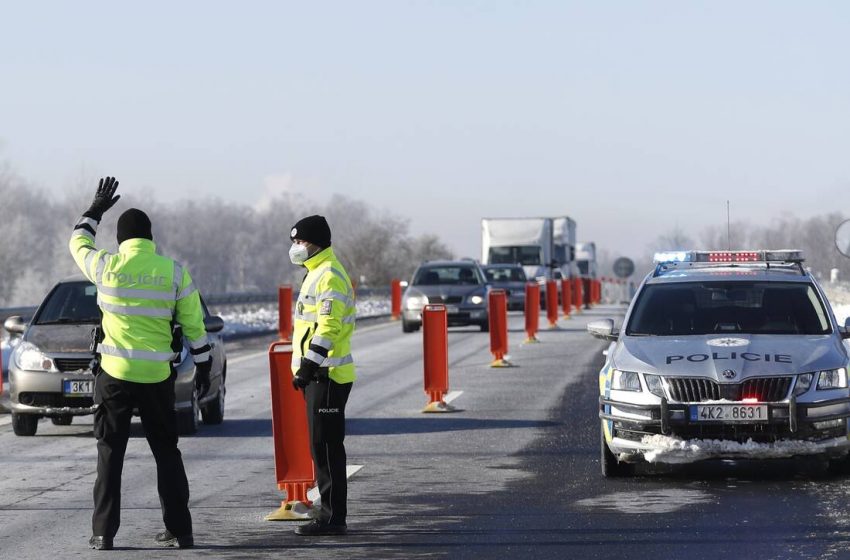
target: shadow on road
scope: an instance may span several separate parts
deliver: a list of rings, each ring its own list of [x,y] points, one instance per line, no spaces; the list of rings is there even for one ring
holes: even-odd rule
[[[347,420],[347,427],[346,434],[351,435],[376,435],[413,434],[490,429],[519,429],[542,428],[555,426],[559,423],[548,421],[476,419],[470,418],[431,417],[422,418],[352,418]]]

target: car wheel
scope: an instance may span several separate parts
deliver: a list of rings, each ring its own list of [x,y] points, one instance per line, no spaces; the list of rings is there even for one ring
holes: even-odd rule
[[[73,415],[61,415],[63,416],[52,417],[51,420],[54,425],[61,426],[67,426],[72,424],[73,420]]]
[[[15,435],[20,436],[34,436],[37,431],[39,416],[30,414],[11,413],[12,425]]]
[[[413,322],[409,322],[403,319],[402,320],[402,331],[405,333],[412,333],[418,331],[421,326],[417,323]]]
[[[223,423],[224,415],[226,389],[225,378],[226,365],[222,372],[221,381],[215,398],[202,407],[201,411],[202,415],[203,423],[207,425],[215,425]]]
[[[200,421],[200,409],[198,399],[197,390],[193,390],[192,395],[192,406],[186,410],[178,410],[176,414],[177,418],[177,427],[178,435],[191,435],[196,433],[198,429]]]
[[[619,461],[610,450],[605,439],[604,430],[600,423],[600,459],[602,475],[607,478],[629,477],[634,475],[635,465]]]

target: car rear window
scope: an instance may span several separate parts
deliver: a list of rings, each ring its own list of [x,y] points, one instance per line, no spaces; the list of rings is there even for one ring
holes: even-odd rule
[[[97,291],[94,284],[87,282],[70,282],[59,284],[48,296],[41,308],[34,324],[87,323],[100,323],[100,314],[97,302]]]
[[[526,282],[526,276],[524,270],[520,267],[503,268],[501,267],[487,267],[483,269],[489,282]]]
[[[813,286],[805,283],[775,282],[696,282],[647,285],[638,297],[626,330],[626,335],[692,335],[734,333],[751,334],[793,334],[814,335],[831,333],[831,327],[823,304]]]
[[[415,285],[449,285],[472,284],[482,284],[483,280],[477,270],[474,266],[466,266],[458,265],[456,266],[437,266],[420,268],[415,277],[413,283]]]

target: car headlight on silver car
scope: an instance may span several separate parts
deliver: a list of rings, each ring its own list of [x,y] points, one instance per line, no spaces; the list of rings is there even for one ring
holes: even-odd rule
[[[837,369],[821,371],[819,373],[817,385],[817,390],[827,390],[832,389],[847,388],[847,377],[845,368],[837,368]]]
[[[428,299],[425,295],[417,294],[415,295],[409,295],[405,300],[405,307],[409,309],[420,309],[429,303]]]
[[[472,295],[469,300],[471,304],[476,305],[480,305],[484,302],[484,298],[482,296],[478,295]]]
[[[639,374],[635,372],[617,370],[615,369],[613,374],[612,389],[616,390],[641,392],[642,391]]]
[[[649,392],[659,397],[663,397],[665,396],[661,379],[662,378],[658,375],[645,374],[644,377],[646,382],[647,388]]]
[[[58,371],[52,359],[48,357],[40,351],[38,347],[31,343],[27,342],[23,342],[15,349],[13,358],[18,368],[24,370],[30,371],[53,372]]]
[[[811,387],[812,382],[815,374],[809,373],[798,375],[796,386],[794,390],[794,396],[800,396],[807,392]]]

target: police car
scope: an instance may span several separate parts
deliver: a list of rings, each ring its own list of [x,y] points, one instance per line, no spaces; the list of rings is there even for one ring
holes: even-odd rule
[[[601,432],[600,439],[602,472],[606,476],[629,476],[638,462],[683,463],[715,458],[780,458],[814,454],[844,467],[849,448],[847,419],[850,415],[850,395],[847,377],[850,322],[839,326],[818,282],[804,269],[801,251],[785,251],[683,252],[656,254],[656,268],[641,284],[626,314],[621,331],[615,328],[613,319],[596,320],[586,327],[593,336],[610,341],[606,362],[599,375]]]

